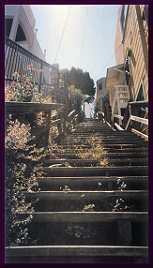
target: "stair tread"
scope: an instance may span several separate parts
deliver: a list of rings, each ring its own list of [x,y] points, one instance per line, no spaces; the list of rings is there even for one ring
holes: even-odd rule
[[[37,222],[35,223],[42,222],[63,222],[85,222],[89,223],[98,222],[111,222],[117,220],[127,220],[137,222],[143,222],[148,220],[148,212],[133,212],[125,211],[121,212],[103,211],[105,212],[98,211],[94,212],[72,211],[67,211],[49,212],[51,211],[43,212],[45,211],[41,212],[25,213],[20,212],[17,214],[21,217],[27,215],[32,215],[33,217],[33,222]]]
[[[110,180],[114,180],[116,181],[117,179],[126,180],[132,180],[136,179],[140,180],[144,179],[142,180],[147,180],[148,177],[147,176],[143,176],[139,175],[141,176],[79,176],[73,177],[75,176],[69,177],[65,177],[67,176],[62,177],[54,176],[56,177],[51,176],[53,177],[37,177],[38,180],[45,180],[43,179],[50,180],[48,179],[53,180],[59,180],[57,179],[61,180],[63,179],[72,180],[70,179],[75,180],[85,180],[89,179],[94,181],[95,179],[100,180],[98,179],[102,180],[106,180],[106,181]]]
[[[35,198],[39,198],[40,200],[45,199],[49,200],[48,201],[48,203],[50,199],[59,200],[73,200],[81,202],[85,201],[85,200],[94,198],[94,200],[98,200],[101,201],[108,198],[113,198],[117,197],[122,198],[130,198],[135,200],[140,199],[141,201],[144,197],[146,199],[148,196],[148,191],[146,190],[127,190],[120,191],[122,190],[106,191],[107,190],[103,191],[99,190],[100,191],[76,191],[66,190],[63,190],[59,191],[50,191],[30,192],[25,192],[26,197],[31,199]]]
[[[63,255],[70,256],[101,256],[135,256],[146,256],[148,253],[148,247],[146,246],[122,246],[100,245],[41,245],[39,246],[14,246],[6,247],[6,254],[8,257],[15,256],[15,257],[20,256],[28,256],[26,257],[33,256],[43,256],[41,257],[47,256],[45,257],[54,256],[59,256]]]
[[[107,191],[108,190],[100,191],[102,190],[96,191],[82,191],[78,190],[76,191],[68,190],[70,191],[66,191],[62,190],[64,191],[44,191],[34,192],[36,191],[25,192],[25,194],[29,195],[33,194],[38,195],[43,194],[47,193],[46,194],[50,193],[55,194],[53,193],[61,194],[67,192],[65,193],[74,194],[85,193],[94,194],[98,193],[99,194],[123,194],[123,195],[128,193],[129,195],[129,193],[133,194],[140,193],[140,194],[144,193],[148,193],[148,191],[144,190],[122,190],[124,191],[119,190],[115,190]]]
[[[70,170],[74,169],[75,170],[80,169],[84,170],[82,169],[86,169],[93,170],[91,169],[95,170],[99,170],[97,169],[102,170],[108,170],[112,169],[113,170],[118,169],[116,170],[120,169],[124,169],[129,168],[129,169],[140,168],[141,170],[142,166],[131,166],[133,167],[129,166],[124,167],[122,166],[116,166],[118,167],[112,166],[114,167],[46,167],[42,168],[45,170],[50,169],[52,170],[57,169],[61,170],[64,169]],[[145,168],[147,168],[147,166],[142,167]]]

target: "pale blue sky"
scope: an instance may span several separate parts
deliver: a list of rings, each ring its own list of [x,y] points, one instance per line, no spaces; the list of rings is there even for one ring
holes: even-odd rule
[[[33,5],[32,8],[36,21],[36,27],[38,31],[37,37],[42,49],[46,49],[47,51],[46,61],[51,64],[55,63],[59,63],[60,68],[66,68],[70,69],[72,66],[81,68],[85,71],[89,71],[90,74],[94,81],[106,75],[106,68],[115,64],[114,46],[116,23],[118,7],[117,5],[95,5],[91,6],[79,5],[67,6],[69,5],[62,6],[48,5]],[[65,30],[63,36],[61,35],[65,24]],[[58,50],[57,60],[55,59],[57,51]],[[61,47],[59,45],[61,39]]]

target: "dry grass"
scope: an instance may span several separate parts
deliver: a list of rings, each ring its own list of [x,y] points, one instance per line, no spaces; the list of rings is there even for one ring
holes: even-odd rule
[[[100,145],[100,140],[99,138],[92,135],[87,141],[87,145],[88,144],[92,147],[88,149],[84,149],[80,146],[82,145],[74,145],[73,149],[74,149],[76,156],[82,159],[96,160],[99,161],[100,166],[108,166],[109,162],[107,158],[106,157],[106,151],[104,151],[104,147],[101,143]]]

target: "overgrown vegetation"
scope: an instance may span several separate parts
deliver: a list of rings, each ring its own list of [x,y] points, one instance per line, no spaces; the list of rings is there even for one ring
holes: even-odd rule
[[[81,107],[83,98],[83,95],[80,89],[75,87],[75,85],[70,85],[68,88],[68,92],[69,108],[70,106],[72,110],[72,108],[75,109],[77,111],[81,111]]]
[[[34,209],[34,204],[26,200],[25,192],[32,191],[39,191],[37,180],[37,176],[41,174],[41,161],[45,155],[44,148],[37,149],[35,145],[28,145],[32,138],[31,134],[31,130],[30,126],[25,124],[21,123],[17,120],[14,121],[8,120],[6,128],[6,235],[6,243],[10,245],[23,245],[28,244],[31,239],[30,236],[28,227],[31,222],[32,218],[32,213]],[[19,217],[20,213],[24,213],[24,217]],[[25,214],[28,213],[28,216]]]
[[[13,80],[10,85],[6,88],[5,96],[5,100],[7,101],[26,102],[31,102],[48,103],[52,102],[52,100],[51,96],[45,96],[41,93],[39,92],[38,87],[34,82],[33,79],[31,71],[30,71],[26,74],[22,74],[17,73],[17,72],[13,74]]]
[[[32,214],[34,210],[34,202],[27,201],[25,193],[31,191],[39,191],[37,176],[42,176],[42,162],[48,152],[45,148],[37,147],[34,143],[34,138],[32,134],[32,128],[34,125],[43,127],[46,123],[46,114],[40,113],[36,115],[30,115],[30,117],[24,115],[18,119],[18,115],[7,115],[6,122],[6,186],[6,245],[25,245],[32,242],[31,239],[29,229],[32,219]],[[39,94],[37,86],[33,82],[32,76],[30,73],[26,75],[15,73],[14,76],[14,80],[6,90],[6,101],[27,102],[31,101],[38,102],[51,102],[51,97],[43,97],[42,94]]]
[[[95,88],[93,79],[90,76],[89,72],[85,72],[82,70],[81,69],[72,67],[71,70],[65,70],[63,74],[63,80],[64,78],[66,88],[67,88],[72,85],[74,85],[76,88],[81,90],[82,94],[92,95],[92,97],[95,93]]]
[[[88,150],[86,149],[81,148],[81,146],[74,145],[74,149],[76,154],[78,158],[85,159],[97,160],[100,166],[108,166],[109,162],[106,156],[106,152],[103,148],[103,145],[99,143],[99,139],[93,135],[87,140],[87,145],[88,143],[91,147]]]

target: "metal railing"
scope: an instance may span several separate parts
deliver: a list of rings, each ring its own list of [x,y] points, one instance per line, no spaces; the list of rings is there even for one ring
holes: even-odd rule
[[[29,74],[27,73],[31,72],[33,79],[33,80],[38,87],[39,87],[39,92],[44,86],[44,90],[47,90],[48,86],[50,88],[54,87],[54,83],[55,83],[51,77],[51,73],[54,68],[54,66],[49,64],[36,56],[15,42],[7,38],[6,37],[5,44],[5,81],[8,82],[12,81],[14,73],[25,74]]]

